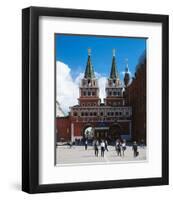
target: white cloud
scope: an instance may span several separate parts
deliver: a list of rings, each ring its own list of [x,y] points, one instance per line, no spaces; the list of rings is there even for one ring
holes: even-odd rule
[[[56,99],[59,103],[62,110],[67,114],[70,106],[73,106],[78,104],[79,92],[79,86],[80,82],[84,75],[84,73],[80,73],[76,78],[77,79],[73,80],[70,71],[71,73],[71,68],[70,70],[69,66],[62,62],[58,61],[56,63],[56,69],[57,67],[56,74],[56,79],[57,83],[56,88],[56,94],[57,98]],[[102,76],[99,73],[95,72],[97,79],[98,77],[99,90],[100,88],[99,96],[102,100],[102,102],[104,97],[105,99],[105,93],[106,77]]]
[[[57,61],[56,66],[57,70],[56,71],[56,81],[57,79],[56,91],[57,101],[59,102],[60,106],[65,113],[66,113],[69,111],[69,107],[77,104],[77,97],[78,99],[79,93],[78,84],[74,82],[70,74],[71,69],[65,64],[59,61]]]

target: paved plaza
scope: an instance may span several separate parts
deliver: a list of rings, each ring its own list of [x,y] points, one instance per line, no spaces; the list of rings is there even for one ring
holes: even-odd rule
[[[117,156],[117,153],[114,146],[108,146],[108,150],[110,151],[105,151],[105,153],[104,157],[101,157],[101,152],[99,147],[99,153],[98,157],[95,156],[94,151],[94,147],[89,145],[87,150],[85,150],[84,146],[75,146],[75,145],[70,148],[70,146],[66,145],[63,146],[57,146],[56,151],[56,163],[61,165],[70,164],[94,164],[99,163],[97,164],[108,163],[116,163],[137,161],[146,161],[146,146],[145,148],[139,147],[138,148],[139,155],[136,157],[135,158],[133,154],[132,147],[128,145],[124,156]]]

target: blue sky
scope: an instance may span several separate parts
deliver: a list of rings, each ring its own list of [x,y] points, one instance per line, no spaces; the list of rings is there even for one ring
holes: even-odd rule
[[[91,47],[91,57],[92,63],[94,67],[94,71],[97,72],[103,76],[109,76],[111,68],[112,58],[112,49],[116,49],[116,61],[121,80],[123,79],[123,73],[122,73],[125,69],[126,64],[125,60],[127,57],[128,61],[129,69],[133,76],[139,58],[146,48],[146,39],[141,38],[106,37],[88,36],[70,35],[56,34],[55,40],[56,56],[56,60],[64,63],[68,65],[71,70],[71,75],[74,80],[80,73],[84,72],[87,60],[87,49]]]

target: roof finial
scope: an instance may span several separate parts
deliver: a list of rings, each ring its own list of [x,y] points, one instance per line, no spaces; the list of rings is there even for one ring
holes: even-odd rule
[[[92,55],[91,54],[91,48],[88,48],[88,56]]]
[[[114,57],[115,55],[115,49],[114,47],[112,51],[113,55]]]
[[[127,73],[128,71],[128,58],[125,59],[126,64],[126,68],[125,69]]]

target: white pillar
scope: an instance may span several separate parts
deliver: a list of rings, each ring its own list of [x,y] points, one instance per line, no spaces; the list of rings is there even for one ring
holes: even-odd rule
[[[71,140],[73,143],[74,139],[74,123],[71,123]]]

